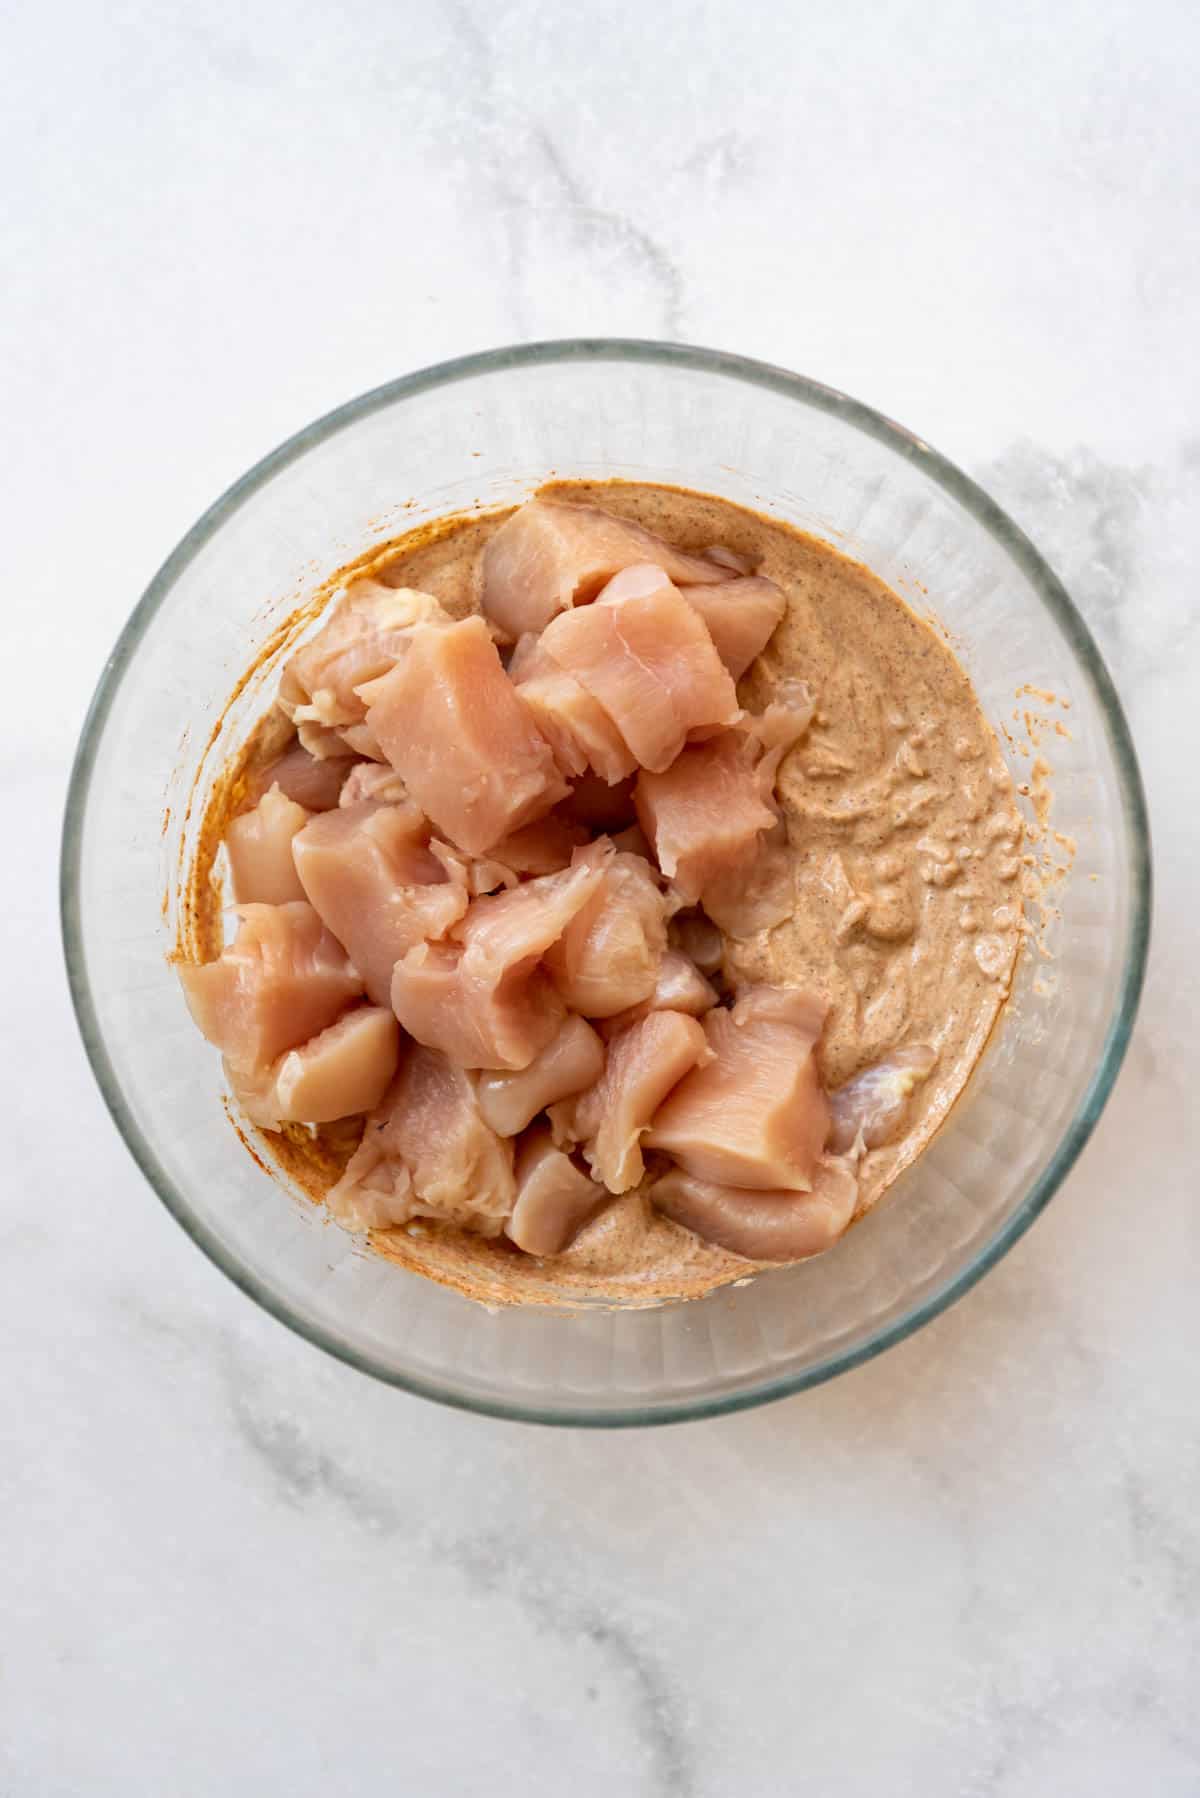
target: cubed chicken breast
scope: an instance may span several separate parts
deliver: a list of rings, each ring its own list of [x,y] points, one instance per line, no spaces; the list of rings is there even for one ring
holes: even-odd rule
[[[668,903],[651,868],[639,856],[617,853],[606,838],[576,853],[576,865],[599,869],[600,878],[593,893],[546,952],[545,965],[569,1009],[589,1018],[605,1018],[642,1002],[653,993],[666,944]]]
[[[484,1072],[478,1076],[477,1087],[480,1110],[486,1121],[501,1135],[516,1136],[530,1124],[540,1111],[593,1085],[604,1071],[605,1047],[596,1032],[582,1017],[569,1016],[550,1043],[523,1070],[508,1073]]]
[[[685,1077],[655,1115],[646,1145],[671,1155],[690,1174],[701,1181],[759,1189],[810,1190],[813,1171],[832,1129],[828,1102],[821,1086],[814,1055],[825,1013],[824,1003],[800,990],[757,986],[741,997],[731,1012],[717,1007],[706,1015],[704,1029],[713,1058]]]
[[[885,1145],[897,1135],[905,1121],[914,1095],[931,1073],[938,1059],[936,1051],[928,1045],[914,1045],[893,1050],[884,1060],[863,1070],[828,1096],[833,1120],[830,1148],[838,1154],[860,1148],[868,1151]]]
[[[236,1096],[250,1121],[273,1130],[284,1122],[322,1124],[370,1111],[380,1102],[396,1071],[399,1052],[399,1026],[389,1007],[357,1006],[299,1048],[286,1052],[259,1080],[248,1080],[227,1064],[226,1071]]]
[[[535,497],[519,508],[490,538],[484,551],[482,601],[484,613],[513,641],[526,632],[541,632],[559,612],[591,601],[617,572],[639,563],[655,563],[675,583],[717,583],[734,572],[711,560],[679,550],[639,525],[594,507]]]
[[[320,812],[336,807],[345,784],[353,770],[361,765],[354,756],[343,754],[321,760],[313,756],[298,742],[265,768],[253,771],[248,780],[247,799],[255,805],[272,786],[278,786],[285,796],[312,812]]]
[[[365,760],[355,763],[339,792],[338,806],[348,807],[371,801],[383,804],[410,803],[406,786],[401,776],[385,762]]]
[[[408,651],[387,678],[374,685],[367,720],[389,762],[402,775],[411,798],[456,848],[480,855],[505,836],[549,810],[569,789],[557,770],[551,750],[510,683],[483,619],[472,617],[445,627],[429,626],[414,631]]]
[[[615,1194],[637,1187],[645,1172],[641,1144],[652,1119],[676,1084],[712,1058],[704,1030],[696,1019],[678,1012],[653,1012],[609,1042],[604,1072],[599,1081],[577,1099],[552,1108],[550,1120],[559,1143],[579,1142],[594,1177]]]
[[[751,576],[724,580],[718,584],[694,584],[681,587],[682,595],[704,621],[718,654],[734,681],[739,680],[766,645],[783,616],[786,606],[784,592],[772,581],[763,577]]]
[[[511,1144],[492,1131],[479,1113],[473,1080],[435,1051],[414,1044],[406,1046],[395,1081],[366,1124],[362,1140],[328,1199],[330,1213],[348,1229],[387,1228],[420,1216],[441,1220],[487,1236],[499,1235],[516,1199]]]
[[[566,1153],[555,1145],[548,1127],[528,1131],[516,1146],[515,1171],[517,1194],[512,1213],[505,1226],[505,1233],[520,1248],[535,1256],[552,1256],[564,1251],[598,1207],[609,1199],[606,1189],[594,1182]]]
[[[235,939],[216,960],[201,966],[180,965],[178,972],[191,1015],[206,1038],[220,1049],[232,1068],[252,1076],[264,1073],[285,1051],[300,1046],[331,1025],[363,990],[363,982],[343,949],[308,903],[299,901],[281,905],[249,904],[237,907],[238,927]]]
[[[569,867],[574,851],[588,842],[587,833],[582,827],[555,813],[524,826],[502,839],[492,849],[490,859],[508,868],[513,874],[521,876],[538,876],[556,872]]]
[[[662,1214],[711,1243],[754,1262],[793,1262],[824,1252],[841,1236],[853,1217],[858,1199],[858,1184],[851,1165],[843,1159],[825,1155],[814,1165],[811,1191],[742,1189],[701,1181],[680,1168],[670,1170],[649,1189],[650,1201]]]
[[[608,785],[615,785],[628,777],[638,764],[617,726],[599,701],[539,647],[537,640],[523,638],[508,670],[518,693],[553,752],[558,769],[567,777],[583,777],[591,773]]]
[[[717,993],[692,962],[678,951],[668,949],[662,956],[654,990],[648,998],[633,1006],[601,1021],[598,1026],[600,1034],[606,1041],[654,1011],[671,1010],[700,1018],[717,1003]]]
[[[687,746],[668,769],[660,772],[644,771],[638,779],[634,795],[639,821],[652,846],[661,871],[686,901],[701,901],[708,886],[727,874],[740,875],[753,861],[761,834],[775,828],[777,813],[762,799],[753,756],[742,732],[726,730],[708,742]]]
[[[641,565],[616,576],[594,604],[560,614],[542,634],[540,649],[596,699],[620,732],[627,747],[642,767],[660,771],[669,767],[694,729],[732,724],[740,715],[734,686],[715,649],[705,625],[659,568]]]
[[[272,786],[253,809],[242,813],[230,821],[224,838],[234,899],[241,903],[260,903],[278,905],[307,897],[296,871],[292,847],[295,836],[314,816],[305,807],[288,798],[278,786]]]
[[[440,1049],[462,1067],[502,1069],[524,1069],[550,1043],[565,1019],[566,1007],[539,962],[600,885],[602,868],[585,863],[559,873],[528,880],[515,889],[474,900],[448,944],[422,944],[395,966],[390,1001],[403,1026],[419,1041]]]
[[[307,723],[335,733],[363,723],[367,708],[355,689],[389,672],[407,648],[413,627],[447,622],[447,616],[433,596],[411,589],[393,589],[368,577],[361,577],[350,582],[337,599],[324,626],[288,661],[281,676],[278,699],[281,709],[299,725]]]
[[[344,945],[375,1004],[390,1004],[392,974],[396,962],[418,943],[440,938],[465,914],[469,900],[464,881],[451,879],[446,867],[429,846],[429,824],[412,804],[385,805],[367,801],[314,817],[292,842],[295,865],[306,896],[329,928]]]

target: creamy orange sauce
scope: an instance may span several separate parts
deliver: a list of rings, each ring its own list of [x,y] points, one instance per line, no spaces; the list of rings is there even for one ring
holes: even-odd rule
[[[758,711],[782,679],[805,679],[817,698],[813,726],[783,764],[778,785],[796,902],[789,920],[744,942],[727,944],[727,967],[738,978],[809,986],[826,995],[832,1008],[818,1058],[826,1084],[833,1087],[901,1045],[929,1044],[939,1053],[935,1070],[913,1100],[901,1138],[866,1155],[861,1167],[862,1211],[870,1208],[931,1140],[966,1085],[1007,997],[1025,924],[1021,894],[1022,820],[997,740],[948,644],[868,569],[780,521],[686,490],[621,482],[570,482],[542,489],[635,518],[686,550],[719,543],[744,555],[784,590],[789,606],[780,627],[738,689],[744,705]],[[375,1251],[489,1303],[644,1303],[695,1295],[754,1271],[752,1264],[708,1245],[653,1212],[641,1193],[611,1201],[563,1255],[541,1262],[506,1244],[426,1222],[372,1236]],[[480,549],[508,511],[440,520],[355,563],[390,583],[429,591],[456,617],[478,610]],[[219,892],[211,873],[224,824],[240,802],[248,769],[279,751],[279,722],[269,719],[214,790],[190,883],[192,927],[189,960],[215,954],[220,943]],[[312,1133],[301,1126],[255,1134],[294,1181],[318,1201],[337,1177],[361,1133],[353,1122]],[[347,576],[344,569],[322,588],[326,596]]]

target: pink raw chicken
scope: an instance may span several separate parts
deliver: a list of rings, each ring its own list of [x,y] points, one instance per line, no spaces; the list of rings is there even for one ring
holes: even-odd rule
[[[430,848],[428,823],[412,805],[384,805],[366,802],[316,816],[293,840],[295,866],[309,900],[334,935],[343,943],[375,1004],[389,1004],[393,969],[397,961],[419,942],[440,937],[465,914],[469,900],[464,879],[449,879],[445,865]]]
[[[483,610],[512,640],[527,632],[541,632],[558,613],[593,599],[616,573],[638,563],[655,563],[676,583],[719,583],[725,571],[719,563],[678,550],[639,525],[593,507],[536,497],[517,510],[490,538],[483,554]]]
[[[391,673],[373,686],[367,720],[387,759],[402,776],[414,801],[454,845],[470,854],[482,854],[507,834],[549,810],[569,789],[558,774],[551,751],[511,685],[483,619],[476,616],[445,627],[427,626],[414,631],[407,652]]]
[[[293,840],[313,814],[286,796],[278,786],[272,786],[254,807],[231,820],[224,835],[234,899],[241,903],[281,904],[305,898],[305,892],[297,874],[292,851]]]
[[[649,1015],[609,1043],[604,1074],[598,1083],[578,1099],[555,1107],[550,1116],[558,1139],[580,1141],[594,1177],[614,1193],[622,1193],[638,1185],[645,1171],[640,1142],[666,1096],[685,1076],[711,1058],[703,1027],[692,1017],[663,1010]]]
[[[553,875],[528,880],[512,891],[474,900],[456,931],[454,944],[421,944],[396,965],[392,983],[391,1003],[402,1024],[419,1041],[440,1049],[462,1067],[505,1069],[526,1068],[559,1031],[566,1008],[538,962],[596,890],[602,878],[601,868],[584,864]]]
[[[641,565],[616,576],[594,604],[561,614],[544,630],[539,647],[601,704],[640,766],[659,771],[669,768],[693,729],[731,724],[740,716],[735,691],[704,624],[658,567]]]
[[[704,886],[702,901],[705,910],[729,939],[743,940],[783,922],[795,910],[795,868],[789,851],[785,820],[779,819],[771,830],[762,834],[744,863],[714,873]]]
[[[672,948],[683,954],[702,974],[713,976],[721,972],[724,956],[724,943],[719,929],[700,911],[686,908],[675,915],[669,924],[669,942]]]
[[[341,947],[309,904],[299,901],[281,905],[248,904],[237,908],[239,926],[235,940],[216,960],[202,966],[180,966],[178,972],[192,1017],[206,1038],[220,1049],[234,1071],[251,1076],[261,1074],[286,1051],[299,1046],[328,1027],[363,990],[362,981]]]
[[[753,861],[761,834],[775,827],[776,814],[761,796],[752,752],[742,731],[726,731],[710,741],[685,748],[670,768],[662,772],[642,772],[634,796],[640,824],[653,846],[660,869],[686,901],[700,900],[710,884],[725,874],[741,872]]]
[[[761,717],[745,716],[725,738],[717,755],[727,761],[738,784],[743,824],[771,816],[775,821],[739,850],[728,840],[721,845],[720,831],[711,838],[712,856],[703,875],[702,904],[727,937],[744,939],[782,922],[795,911],[795,870],[788,849],[788,827],[775,808],[775,780],[784,756],[809,726],[814,709],[810,691],[802,681],[784,681]],[[694,803],[688,814],[675,813],[675,831],[693,831],[693,848],[703,865],[705,829],[702,795],[693,795]],[[672,815],[668,805],[663,831],[671,831]],[[741,736],[741,753],[729,744]],[[747,779],[747,768],[754,770],[754,783]],[[666,774],[667,789],[676,770]]]
[[[795,870],[789,851],[786,821],[778,815],[773,826],[759,837],[751,854],[711,873],[704,886],[702,900],[705,910],[727,936],[739,941],[778,924],[791,915],[795,906]],[[812,720],[813,697],[805,682],[784,682],[760,716],[746,715],[737,728],[745,738],[747,756],[756,757],[754,776],[762,806],[775,810],[775,785],[781,763]]]
[[[938,1059],[936,1051],[928,1045],[915,1045],[893,1051],[885,1060],[867,1068],[829,1095],[833,1124],[830,1146],[837,1153],[846,1153],[859,1146],[867,1151],[884,1145],[897,1134],[916,1090],[924,1083]]]
[[[711,1243],[756,1262],[791,1262],[824,1252],[840,1237],[853,1217],[858,1198],[858,1185],[851,1167],[845,1160],[826,1156],[815,1165],[811,1192],[741,1189],[699,1181],[679,1168],[672,1169],[650,1189],[650,1200],[661,1213]]]
[[[704,621],[719,655],[734,681],[738,680],[764,648],[784,614],[786,601],[783,591],[772,581],[763,577],[751,576],[724,580],[719,584],[690,585],[681,589],[683,596]]]
[[[590,899],[577,913],[545,955],[545,964],[568,1008],[590,1018],[605,1018],[647,999],[654,990],[667,940],[667,903],[649,866],[638,856],[615,853],[609,840],[602,838],[576,856],[576,865],[598,869],[601,877]]]
[[[717,1003],[717,994],[695,965],[685,956],[674,950],[667,950],[662,957],[654,990],[650,997],[624,1011],[603,1020],[598,1028],[606,1041],[653,1011],[669,1010],[701,1017]]]
[[[296,724],[305,743],[307,726],[314,727],[308,744],[319,757],[344,751],[347,744],[358,747],[353,728],[362,725],[367,707],[355,689],[388,673],[405,651],[414,627],[447,622],[447,616],[433,596],[410,589],[392,589],[368,577],[359,577],[344,589],[322,629],[292,657],[282,672],[278,698],[281,708]]]
[[[271,786],[277,785],[286,796],[312,813],[336,808],[345,783],[353,770],[360,765],[353,756],[345,755],[319,759],[310,754],[302,745],[296,744],[266,768],[251,775],[248,781],[247,798],[256,804]]]
[[[538,646],[538,639],[523,638],[510,662],[509,674],[542,735],[551,746],[557,766],[566,776],[579,777],[591,772],[608,784],[615,785],[630,775],[637,765],[618,728],[598,700]]]
[[[800,990],[760,987],[749,989],[732,1010],[710,1010],[703,1025],[714,1059],[687,1076],[656,1114],[646,1144],[673,1156],[687,1172],[702,1181],[759,1189],[810,1190],[813,1170],[828,1138],[831,1126],[828,1102],[820,1084],[814,1056],[826,1010],[823,1002]]]
[[[404,1051],[397,1077],[375,1112],[368,1119],[362,1140],[328,1199],[331,1215],[351,1230],[394,1227],[418,1216],[444,1220],[489,1237],[500,1233],[516,1198],[511,1145],[489,1128],[480,1115],[471,1078],[433,1050],[410,1044]]]
[[[806,681],[787,680],[779,683],[761,714],[745,714],[739,725],[758,752],[756,771],[762,796],[767,801],[771,800],[781,763],[791,749],[809,728],[814,712],[814,696]]]
[[[385,762],[365,760],[356,763],[345,780],[338,798],[338,805],[342,807],[357,805],[369,800],[389,804],[399,804],[408,801],[408,793],[402,778]]]
[[[583,828],[555,814],[522,827],[497,843],[491,852],[491,859],[518,875],[543,875],[559,871],[569,866],[575,849],[587,842],[587,835]]]
[[[504,1229],[516,1246],[531,1254],[548,1257],[563,1252],[600,1203],[606,1201],[608,1194],[573,1163],[569,1156],[556,1146],[547,1128],[530,1131],[517,1146],[515,1166],[517,1195],[512,1214]]]
[[[225,1069],[236,1096],[252,1122],[274,1130],[283,1122],[321,1124],[369,1111],[379,1103],[396,1070],[399,1051],[399,1027],[390,1009],[359,1005],[299,1048],[287,1052],[260,1080],[245,1079],[228,1063]]]
[[[486,1072],[479,1074],[477,1087],[480,1110],[487,1123],[503,1136],[515,1136],[525,1129],[540,1111],[593,1085],[602,1075],[605,1059],[604,1045],[589,1024],[581,1017],[570,1015],[544,1050],[525,1069],[510,1073]]]

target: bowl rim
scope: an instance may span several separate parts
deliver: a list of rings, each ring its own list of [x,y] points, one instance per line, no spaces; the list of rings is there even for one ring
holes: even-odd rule
[[[1151,842],[1144,787],[1125,713],[1094,638],[1062,583],[1018,525],[978,484],[921,438],[868,405],[813,379],[730,352],[652,339],[585,337],[507,345],[433,364],[373,388],[305,425],[252,466],[207,509],[163,562],[129,617],[104,666],[83,724],[66,795],[60,866],[61,924],[69,987],[84,1047],[108,1111],[138,1167],[170,1213],[214,1264],[261,1307],[309,1342],[393,1387],[467,1411],[518,1421],[577,1427],[618,1428],[693,1420],[735,1412],[807,1390],[871,1360],[914,1333],[969,1291],[1025,1233],[1059,1188],[1095,1128],[1123,1061],[1134,1023],[1147,963],[1152,909]],[[1067,638],[1096,694],[1117,771],[1130,848],[1132,899],[1130,925],[1119,989],[1095,1070],[1047,1166],[1009,1217],[972,1261],[863,1342],[828,1354],[801,1372],[772,1377],[734,1393],[589,1410],[485,1398],[402,1372],[349,1345],[260,1282],[193,1211],[165,1170],[127,1104],[101,1032],[83,945],[79,893],[84,824],[97,747],[143,635],[179,577],[231,516],[276,475],[311,449],[381,409],[461,380],[523,368],[608,361],[660,366],[716,375],[764,389],[843,420],[916,465],[974,518],[1016,563]]]

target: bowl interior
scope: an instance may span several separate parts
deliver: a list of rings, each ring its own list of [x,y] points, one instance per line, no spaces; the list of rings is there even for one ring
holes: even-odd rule
[[[106,671],[84,734],[69,802],[64,851],[64,926],[70,975],[88,1050],[116,1120],[152,1185],[201,1246],[256,1299],[312,1339],[372,1373],[455,1404],[549,1421],[643,1423],[727,1408],[813,1383],[883,1348],[943,1306],[1005,1250],[1050,1196],[1091,1129],[1116,1072],[1136,1007],[1148,931],[1149,864],[1144,807],[1124,721],[1093,643],[1052,575],[1020,533],[974,486],[922,444],[861,406],[795,376],[705,352],[638,344],[561,344],[474,357],[369,394],[284,445],[219,501],[172,556],[136,611]],[[487,1309],[371,1256],[252,1161],[223,1110],[219,1060],[192,1027],[166,954],[174,938],[177,876],[193,848],[204,787],[265,708],[276,667],[269,656],[231,706],[228,698],[253,657],[332,570],[366,548],[446,512],[518,500],[549,475],[666,481],[706,490],[785,518],[864,561],[947,632],[1005,746],[1017,785],[1051,792],[1053,811],[1031,853],[1070,871],[1051,886],[1041,945],[1025,954],[1003,1025],[945,1129],[875,1211],[829,1255],[682,1306],[559,1314]]]

